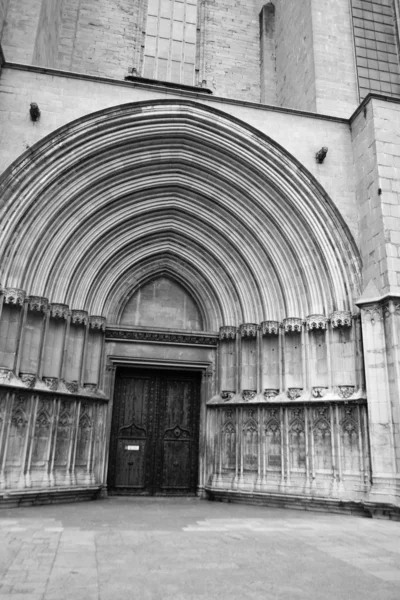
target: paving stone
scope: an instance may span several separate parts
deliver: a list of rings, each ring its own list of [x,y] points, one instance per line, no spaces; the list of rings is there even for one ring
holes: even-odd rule
[[[134,600],[232,600],[307,599],[396,600],[400,597],[400,523],[370,520],[349,516],[306,513],[287,510],[203,502],[196,499],[167,499],[114,498],[87,504],[29,508],[7,510],[5,516],[14,516],[18,527],[27,527],[28,518],[33,525],[28,537],[20,542],[21,547],[15,561],[5,567],[0,590],[0,600],[27,600],[112,600],[116,598]],[[66,543],[58,545],[52,552],[44,552],[40,545],[40,560],[32,537],[49,527],[49,518],[56,519]],[[6,533],[0,529],[0,547],[3,553],[12,551],[2,543]],[[30,567],[36,562],[41,564],[38,569]]]

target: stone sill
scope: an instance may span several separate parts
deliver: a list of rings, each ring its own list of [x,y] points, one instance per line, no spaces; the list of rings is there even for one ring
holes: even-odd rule
[[[179,91],[184,91],[212,95],[213,93],[210,89],[197,86],[192,86],[170,82],[160,80],[152,79],[145,78],[136,76],[127,76],[123,79],[126,81],[132,82],[139,86],[143,85],[144,86],[166,87],[167,88]]]

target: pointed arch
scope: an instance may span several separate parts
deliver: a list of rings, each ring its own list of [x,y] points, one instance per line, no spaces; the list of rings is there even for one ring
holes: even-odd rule
[[[207,328],[214,329],[221,325],[265,320],[351,309],[360,291],[360,258],[352,236],[333,202],[311,174],[277,143],[246,124],[218,110],[192,102],[162,100],[117,106],[88,115],[52,133],[19,158],[0,178],[2,236],[0,242],[2,285],[26,289],[28,293],[116,319],[129,284],[131,289],[157,270],[178,274],[208,317]]]

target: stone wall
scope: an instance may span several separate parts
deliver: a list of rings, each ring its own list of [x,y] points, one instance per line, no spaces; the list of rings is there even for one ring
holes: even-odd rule
[[[4,23],[5,22],[8,8],[9,0],[0,0],[0,40],[2,34]]]
[[[205,78],[208,86],[215,94],[232,98],[256,102],[260,102],[260,33],[259,14],[265,2],[261,0],[251,0],[235,2],[231,0],[205,0],[206,19],[205,24]]]
[[[49,67],[58,67],[58,55],[60,39],[60,30],[62,10],[63,0],[43,0],[40,13],[36,39],[32,61],[33,64]]]
[[[142,40],[142,35],[140,30],[141,22],[139,16],[141,5],[141,0],[120,0],[116,3],[105,0],[99,0],[95,3],[91,0],[74,0],[70,2],[64,2],[62,17],[60,54],[59,63],[60,68],[93,75],[99,75],[122,79],[133,65],[137,46]]]
[[[316,111],[315,65],[314,61],[312,15],[311,14],[312,0],[279,0],[276,4],[276,58],[277,80],[277,99],[279,105],[303,110]]]
[[[354,54],[354,45],[349,0],[312,0],[312,18],[316,95],[316,108],[317,112],[349,117],[358,105],[358,98],[357,81]]]
[[[359,244],[363,254],[365,284],[372,280],[377,295],[400,292],[400,211],[399,203],[400,185],[400,105],[397,101],[390,102],[374,99],[367,104],[364,110],[359,112],[352,124],[352,129],[355,157],[357,195],[359,207],[360,233]]]
[[[4,23],[1,42],[5,56],[8,61],[13,61],[28,64],[32,63],[41,10],[42,0],[31,0],[28,2],[22,2],[19,0],[8,0],[8,6],[6,22]]]

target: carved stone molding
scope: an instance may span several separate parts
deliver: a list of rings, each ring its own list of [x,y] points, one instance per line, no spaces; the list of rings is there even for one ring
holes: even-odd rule
[[[326,330],[328,322],[328,318],[323,315],[310,315],[306,317],[306,321],[307,331],[314,330],[312,329],[317,329]]]
[[[220,395],[222,400],[225,402],[229,401],[230,400],[234,397],[236,392],[234,391],[229,391],[223,390],[225,391],[221,391]]]
[[[68,305],[64,304],[56,303],[52,303],[50,306],[50,316],[54,318],[56,318],[67,319],[69,314],[69,309]]]
[[[330,316],[331,324],[332,328],[347,327],[352,327],[352,315],[350,311],[334,311]]]
[[[175,344],[173,343],[193,345],[212,346],[217,346],[217,338],[202,335],[182,334],[175,334],[141,331],[112,330],[108,328],[106,330],[106,339],[109,340],[134,341],[147,341],[149,342]]]
[[[237,328],[233,326],[221,326],[219,332],[219,339],[222,340],[234,340],[236,337],[237,332]]]
[[[321,398],[325,396],[328,390],[328,387],[322,387],[313,387],[312,390],[312,396],[315,398]]]
[[[291,400],[295,400],[301,396],[303,391],[303,389],[301,388],[288,388],[287,393],[288,398]]]
[[[373,326],[377,321],[382,321],[382,308],[380,304],[375,304],[367,306],[361,308],[362,314],[362,321],[366,323],[370,322]]]
[[[10,382],[12,378],[13,372],[12,370],[3,368],[0,368],[0,384],[6,384]]]
[[[265,321],[261,323],[261,331],[263,336],[272,335],[278,335],[279,333],[279,328],[281,327],[281,323],[278,321],[274,321],[268,320],[270,321]]]
[[[30,296],[28,299],[28,310],[36,312],[41,312],[45,313],[47,311],[49,302],[47,298],[36,296]]]
[[[303,321],[301,318],[292,317],[290,318],[285,318],[283,321],[283,328],[285,333],[297,332],[301,332]]]
[[[248,402],[252,400],[256,397],[257,393],[256,390],[243,390],[242,393],[242,397],[244,402]]]
[[[21,381],[30,389],[34,389],[36,382],[36,376],[32,374],[25,373],[21,373],[20,376]]]
[[[75,309],[71,311],[71,323],[77,325],[82,325],[86,326],[88,322],[88,315],[87,311],[79,310]]]
[[[338,386],[338,394],[341,398],[346,399],[350,398],[354,393],[355,391],[355,386]]]
[[[54,377],[43,377],[43,381],[46,386],[47,387],[52,391],[56,391],[58,388],[58,378]]]
[[[275,398],[279,394],[279,390],[277,389],[264,389],[263,394],[265,399],[268,400]]]
[[[5,288],[3,291],[4,303],[13,305],[22,306],[24,302],[26,295],[25,291],[20,289],[14,288]]]
[[[65,381],[65,386],[67,389],[71,394],[77,394],[79,390],[79,383],[76,381],[69,382]]]
[[[85,383],[84,385],[84,389],[89,392],[94,393],[98,392],[97,391],[97,384],[91,383]]]
[[[104,331],[105,331],[106,325],[106,318],[102,316],[93,316],[93,315],[89,317],[89,328],[93,330]]]
[[[258,325],[253,323],[246,323],[240,325],[240,334],[242,338],[256,338],[257,335]]]

